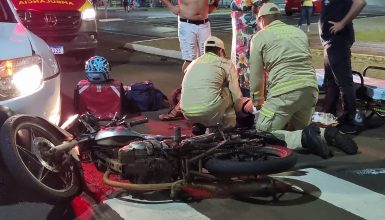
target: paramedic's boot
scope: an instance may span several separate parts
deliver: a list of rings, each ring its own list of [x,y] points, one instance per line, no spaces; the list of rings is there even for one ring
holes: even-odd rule
[[[347,154],[348,154],[352,155],[357,154],[358,149],[357,145],[351,137],[346,134],[342,133],[340,130],[335,127],[331,126],[329,126],[325,128],[325,132],[324,137],[329,145],[333,146],[340,149]]]
[[[325,159],[327,159],[333,156],[331,150],[327,145],[322,139],[320,135],[320,129],[315,123],[311,123],[311,124],[305,127],[302,132],[302,137],[301,141],[303,148],[305,148],[309,150],[314,154],[319,156]]]

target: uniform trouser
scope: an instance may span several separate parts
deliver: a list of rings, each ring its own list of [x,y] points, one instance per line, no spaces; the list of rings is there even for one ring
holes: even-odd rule
[[[337,40],[339,41],[334,41],[324,47],[324,59],[325,71],[324,84],[326,87],[326,93],[324,105],[324,112],[329,113],[336,115],[340,96],[340,92],[342,94],[343,104],[343,114],[348,121],[353,121],[355,116],[356,110],[356,97],[355,92],[353,86],[353,80],[351,64],[351,52],[350,48],[352,46],[347,42],[343,40]]]
[[[256,125],[257,130],[270,132],[277,138],[286,142],[288,148],[295,149],[302,147],[301,139],[302,137],[302,129],[310,124],[312,114],[313,114],[318,97],[318,93],[317,89],[310,87],[306,87],[277,96],[268,98],[259,112],[259,114]],[[324,129],[321,129],[321,137],[323,137]]]
[[[224,127],[235,127],[236,123],[236,115],[234,107],[234,103],[231,96],[230,92],[226,87],[222,92],[221,100],[215,106],[208,110],[198,114],[190,114],[183,112],[185,117],[189,120],[194,123],[198,123],[202,124],[206,126],[215,126],[219,124]]]

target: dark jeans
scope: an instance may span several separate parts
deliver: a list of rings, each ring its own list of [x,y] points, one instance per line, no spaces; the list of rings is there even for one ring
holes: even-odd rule
[[[305,19],[306,19],[308,27],[310,24],[310,19],[312,14],[313,8],[312,6],[302,6],[301,11],[300,19],[298,24],[300,27]]]
[[[355,91],[353,87],[353,79],[351,63],[351,45],[345,41],[346,40],[341,39],[324,46],[324,59],[325,73],[324,84],[326,92],[324,107],[324,112],[329,113],[336,115],[340,94],[342,95],[343,107],[343,118],[345,122],[353,123],[356,111],[356,98]]]

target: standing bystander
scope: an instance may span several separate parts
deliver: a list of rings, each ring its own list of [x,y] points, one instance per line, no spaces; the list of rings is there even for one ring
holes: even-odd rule
[[[302,25],[304,20],[306,19],[307,23],[307,32],[310,32],[310,19],[313,12],[313,4],[312,0],[301,0],[301,8],[300,17],[298,25],[298,26],[300,29]]]
[[[193,60],[198,57],[204,53],[204,43],[211,34],[211,28],[210,23],[208,17],[209,13],[213,12],[216,8],[218,6],[219,0],[214,0],[210,4],[208,0],[179,0],[177,5],[173,5],[170,0],[161,0],[164,5],[173,13],[178,16],[178,35],[180,43],[180,48],[182,53],[182,57],[185,61],[182,67],[182,72],[184,72],[189,63]]]
[[[129,0],[123,0],[123,4],[124,10],[127,14],[129,11]]]
[[[355,92],[353,88],[353,82],[351,62],[351,47],[355,40],[353,25],[352,21],[355,19],[366,5],[366,0],[323,0],[323,9],[320,17],[319,28],[320,37],[324,48],[324,54],[325,74],[324,83],[326,87],[326,93],[324,107],[324,112],[336,115],[339,98],[341,93],[343,102],[343,111],[342,115],[338,117],[339,129],[343,132],[352,134],[357,132],[357,128],[354,121],[356,110],[356,101]]]
[[[97,8],[98,0],[92,0],[92,3],[95,10],[97,10]]]
[[[240,76],[240,83],[243,87],[248,85],[249,71],[250,41],[253,35],[260,29],[257,24],[256,20],[255,15],[258,11],[258,7],[263,3],[269,0],[232,0],[230,6],[231,10],[232,26],[232,42],[231,59],[234,65],[236,66],[237,72]]]

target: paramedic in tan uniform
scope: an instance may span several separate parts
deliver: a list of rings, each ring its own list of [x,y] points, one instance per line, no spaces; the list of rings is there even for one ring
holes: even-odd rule
[[[341,133],[334,127],[329,126],[321,131],[314,123],[310,124],[312,115],[318,98],[318,86],[316,80],[316,75],[311,62],[311,55],[309,47],[308,39],[305,33],[296,27],[288,25],[280,21],[280,14],[279,7],[272,3],[266,3],[260,8],[257,19],[260,25],[263,29],[254,35],[251,42],[250,67],[250,95],[254,106],[259,112],[256,124],[257,130],[266,131],[270,132],[279,139],[284,140],[290,148],[295,149],[302,147],[307,148],[313,153],[327,159],[332,154],[326,143],[340,148],[347,153],[354,154],[357,152],[357,145],[351,138]],[[268,79],[265,83],[264,71],[268,71]],[[248,112],[253,110],[247,105]],[[265,84],[267,93],[265,95]]]
[[[170,0],[161,0],[162,3],[173,13],[178,16],[178,35],[182,58],[184,62],[182,66],[182,71],[184,74],[188,65],[195,59],[204,53],[204,43],[209,36],[211,36],[211,26],[208,18],[208,14],[214,11],[218,5],[219,0],[178,0],[178,5],[173,5]],[[174,120],[179,119],[182,115],[180,108],[180,102],[168,113],[159,115],[159,120]]]
[[[241,112],[244,99],[241,92],[238,81],[238,75],[235,67],[230,60],[225,58],[225,49],[223,41],[216,37],[210,36],[205,43],[205,54],[196,59],[188,66],[182,83],[181,108],[183,113],[186,118],[195,123],[199,123],[205,126],[214,126],[220,124],[225,127],[234,127],[236,124],[236,112]]]

